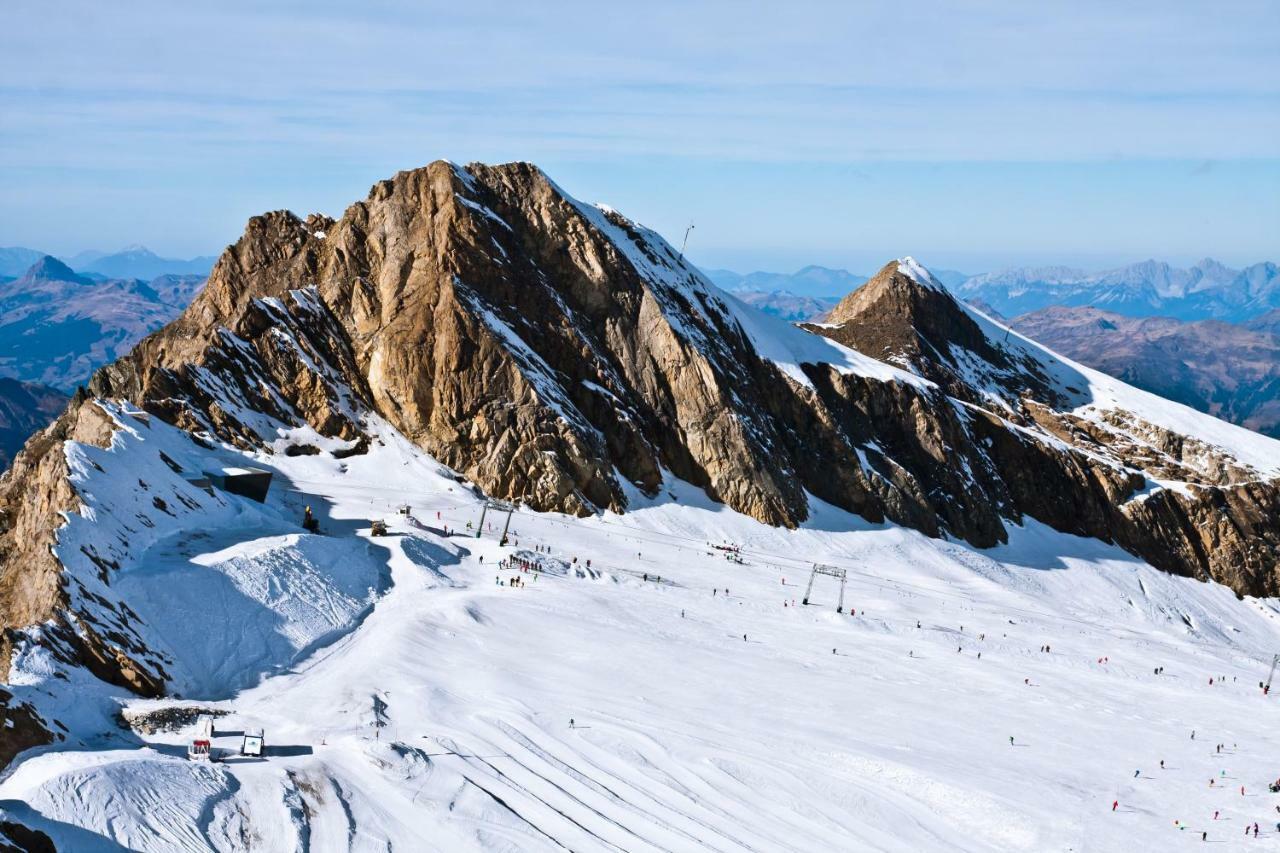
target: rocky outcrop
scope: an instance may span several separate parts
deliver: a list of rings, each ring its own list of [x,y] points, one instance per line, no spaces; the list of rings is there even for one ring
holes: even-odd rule
[[[99,372],[56,424],[33,439],[1,482],[0,611],[10,644],[41,641],[113,682],[147,694],[164,689],[164,669],[139,648],[124,618],[94,625],[76,616],[54,551],[61,515],[77,510],[61,444],[67,439],[103,445],[111,432],[94,398],[123,398],[203,440],[283,453],[312,452],[278,436],[279,429],[305,425],[359,453],[374,413],[485,491],[539,509],[582,514],[626,507],[628,486],[654,496],[672,475],[703,488],[710,497],[770,524],[803,524],[810,494],[876,522],[887,520],[986,547],[1007,539],[1007,525],[1031,517],[1060,530],[1115,542],[1170,572],[1222,581],[1242,593],[1277,593],[1277,486],[1223,448],[1126,411],[1089,409],[1088,378],[958,304],[914,261],[895,262],[839,304],[821,327],[761,326],[749,309],[719,292],[660,238],[612,211],[581,205],[530,164],[457,167],[441,161],[382,182],[338,219],[276,212],[257,217],[216,263],[206,287],[178,319]],[[119,567],[104,559],[99,567],[107,584]]]

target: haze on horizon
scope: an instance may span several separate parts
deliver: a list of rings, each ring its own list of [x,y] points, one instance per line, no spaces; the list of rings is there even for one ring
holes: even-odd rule
[[[377,180],[435,159],[536,162],[576,196],[610,204],[677,241],[691,221],[690,257],[706,267],[789,270],[812,263],[869,273],[890,257],[911,253],[932,265],[974,272],[1012,263],[1064,263],[1094,268],[1153,257],[1186,264],[1206,255],[1237,266],[1280,256],[1280,4],[1268,2],[1108,4],[922,3],[679,4],[662,2],[608,12],[591,3],[559,3],[554,10],[505,4],[229,2],[198,10],[147,0],[126,6],[70,1],[9,6],[0,36],[0,245],[23,245],[64,255],[140,242],[170,257],[211,254],[238,237],[248,216],[278,208],[338,214]]]

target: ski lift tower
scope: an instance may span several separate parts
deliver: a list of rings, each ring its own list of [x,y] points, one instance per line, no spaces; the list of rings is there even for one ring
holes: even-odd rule
[[[482,512],[476,534],[476,538],[480,538],[484,529],[485,516],[488,511],[492,510],[496,512],[507,512],[507,517],[502,536],[500,541],[505,544],[510,523],[511,514],[514,512],[515,506],[514,505],[503,501],[490,499],[486,501],[482,509]]]
[[[846,570],[828,565],[814,563],[802,603],[809,606],[810,596],[815,579],[819,574],[838,578],[840,582],[840,590],[837,609],[837,613],[843,613],[843,603],[846,581]]]

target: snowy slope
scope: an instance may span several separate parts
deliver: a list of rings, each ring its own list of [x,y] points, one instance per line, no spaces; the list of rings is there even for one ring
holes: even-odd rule
[[[633,512],[586,519],[517,512],[507,548],[493,540],[503,521],[490,513],[482,539],[464,531],[481,510],[472,492],[382,424],[379,441],[365,457],[264,457],[241,461],[271,465],[284,485],[261,512],[282,517],[305,502],[322,509],[324,548],[297,548],[295,536],[243,525],[239,545],[223,538],[191,546],[190,571],[230,572],[228,562],[294,563],[300,577],[326,568],[341,588],[340,566],[369,546],[393,582],[355,629],[296,664],[226,698],[194,691],[189,697],[226,711],[215,746],[233,750],[244,727],[265,726],[269,756],[197,768],[180,757],[191,732],[145,735],[109,731],[23,761],[0,785],[0,807],[71,849],[204,850],[1115,850],[1164,849],[1240,837],[1246,822],[1259,821],[1269,844],[1279,843],[1265,784],[1280,774],[1276,701],[1256,689],[1280,641],[1280,601],[1237,600],[1227,589],[1159,573],[1115,548],[1032,526],[1014,531],[1010,545],[984,552],[865,521],[813,500],[814,516],[800,531],[768,527],[713,503],[678,481],[660,501],[633,494]],[[502,555],[538,549],[583,571],[540,575],[496,569]],[[837,581],[820,577],[809,607],[797,606],[814,560],[847,569],[846,613],[836,614]],[[171,543],[159,538],[139,559],[142,567],[170,566]],[[394,535],[368,541],[369,518],[387,518]],[[139,710],[184,703],[117,698]],[[742,565],[712,546],[740,545]],[[215,634],[207,658],[227,648],[228,638]]]

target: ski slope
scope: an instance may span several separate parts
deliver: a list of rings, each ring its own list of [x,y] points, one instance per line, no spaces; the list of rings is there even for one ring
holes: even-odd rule
[[[1161,574],[1118,549],[1033,526],[1013,530],[1009,546],[984,551],[865,521],[814,500],[812,517],[800,531],[770,528],[716,504],[672,478],[658,501],[631,494],[633,512],[584,519],[516,512],[506,548],[496,541],[503,519],[490,513],[480,539],[464,529],[480,517],[479,498],[392,430],[375,424],[382,441],[358,457],[259,455],[247,461],[277,473],[265,508],[229,495],[223,511],[245,522],[200,540],[198,514],[149,545],[120,576],[140,589],[150,574],[176,571],[250,590],[253,577],[321,578],[337,604],[325,619],[297,615],[266,592],[218,603],[230,626],[246,626],[243,607],[278,609],[284,646],[264,645],[262,630],[214,630],[207,620],[165,619],[161,607],[139,616],[185,664],[184,699],[143,700],[108,692],[100,701],[142,709],[199,704],[222,710],[215,747],[233,750],[244,728],[264,727],[269,755],[205,765],[184,758],[192,730],[141,736],[108,724],[20,762],[0,784],[0,808],[73,850],[914,851],[1177,850],[1216,840],[1240,846],[1246,824],[1260,823],[1259,849],[1280,849],[1280,799],[1264,787],[1280,774],[1279,700],[1257,689],[1280,642],[1280,601],[1237,600],[1226,588]],[[820,576],[809,607],[799,605],[814,561],[847,569],[846,613],[835,613],[838,581]],[[516,552],[554,568],[543,575],[497,569],[499,560]],[[290,526],[306,504],[316,507],[325,535],[308,537]],[[155,426],[119,452],[165,439]],[[370,538],[368,521],[386,518],[392,535]],[[740,545],[741,565],[712,545]],[[366,560],[390,577],[370,580]]]

